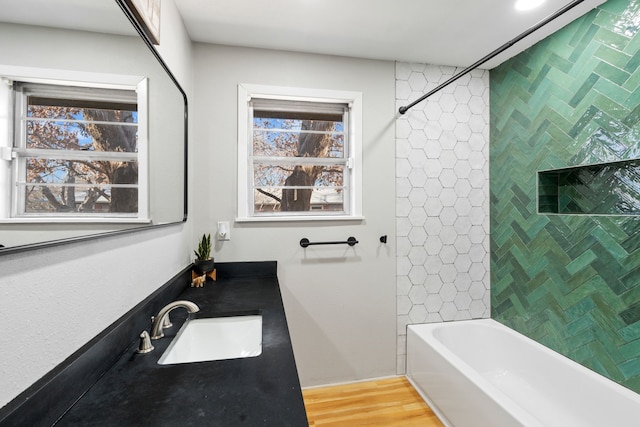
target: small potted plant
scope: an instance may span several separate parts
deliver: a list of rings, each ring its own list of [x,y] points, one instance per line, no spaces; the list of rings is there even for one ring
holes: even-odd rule
[[[211,256],[211,234],[203,234],[202,238],[198,244],[197,250],[193,250],[196,257],[194,264],[197,270],[204,274],[210,272],[214,270],[214,260]]]

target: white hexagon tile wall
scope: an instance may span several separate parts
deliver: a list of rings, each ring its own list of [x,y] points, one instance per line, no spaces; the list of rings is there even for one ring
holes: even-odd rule
[[[489,71],[477,69],[423,101],[396,120],[397,318],[398,333],[397,374],[405,373],[406,341],[407,324],[450,321],[490,317],[489,268]],[[411,102],[459,72],[458,68],[420,64],[396,63],[396,103],[398,108]]]

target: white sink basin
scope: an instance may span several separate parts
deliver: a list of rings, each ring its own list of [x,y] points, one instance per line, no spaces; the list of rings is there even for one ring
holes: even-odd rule
[[[186,322],[158,361],[161,365],[253,357],[259,356],[262,351],[262,315],[243,315],[228,317],[193,319]]]

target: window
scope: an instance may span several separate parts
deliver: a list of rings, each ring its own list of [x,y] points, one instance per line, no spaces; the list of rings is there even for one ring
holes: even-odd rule
[[[353,92],[329,91],[263,86],[239,85],[239,92],[239,168],[239,220],[330,219],[361,218],[361,166],[360,144],[361,104],[361,94]]]
[[[146,221],[148,211],[146,197],[146,132],[141,132],[146,105],[139,106],[141,84],[131,87],[97,87],[84,84],[74,86],[72,81],[63,84],[5,78],[0,99],[4,104],[9,103],[13,118],[10,131],[4,142],[0,170],[6,181],[0,189],[0,216],[6,220],[47,222],[64,221],[99,222]]]

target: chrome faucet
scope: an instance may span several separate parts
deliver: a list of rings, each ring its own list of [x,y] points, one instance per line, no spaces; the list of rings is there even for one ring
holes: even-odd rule
[[[158,314],[153,320],[153,325],[151,331],[151,339],[155,340],[164,337],[163,328],[164,321],[166,316],[168,316],[169,312],[176,308],[181,307],[185,308],[189,313],[195,313],[199,311],[199,307],[194,303],[189,301],[183,300],[178,300],[168,304],[160,310]]]

